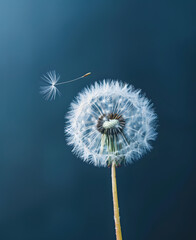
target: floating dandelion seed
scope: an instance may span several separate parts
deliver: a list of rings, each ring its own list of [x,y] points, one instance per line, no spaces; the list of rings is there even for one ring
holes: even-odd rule
[[[111,166],[112,170],[112,185],[114,212],[116,235],[117,240],[121,240],[122,236],[120,223],[117,192],[115,167],[122,164],[131,163],[141,157],[146,151],[151,149],[151,140],[155,140],[157,134],[156,131],[156,121],[157,117],[153,110],[149,100],[142,95],[139,90],[134,90],[133,86],[116,81],[105,81],[97,83],[89,88],[84,89],[76,98],[76,100],[72,102],[70,110],[66,117],[67,121],[66,123],[65,132],[68,136],[68,144],[73,145],[73,152],[85,161],[93,164],[96,166]]]
[[[45,84],[44,85],[40,87],[40,93],[44,96],[42,97],[46,100],[50,100],[55,99],[57,94],[60,95],[60,91],[56,88],[56,85],[60,78],[60,75],[56,75],[56,72],[54,71],[49,71],[51,72],[47,72],[45,76],[44,74],[42,78],[43,79]]]
[[[57,75],[55,71],[49,71],[51,72],[47,72],[44,76],[43,74],[42,80],[44,81],[44,86],[43,84],[40,88],[40,92],[44,99],[47,100],[55,100],[56,96],[57,95],[61,95],[60,91],[58,90],[56,86],[59,85],[61,85],[76,81],[87,76],[91,74],[90,72],[85,74],[84,75],[74,79],[62,82],[59,82],[60,78],[60,76],[58,73]]]

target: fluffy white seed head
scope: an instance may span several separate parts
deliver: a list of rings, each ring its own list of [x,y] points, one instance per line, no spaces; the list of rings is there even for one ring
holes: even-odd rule
[[[153,110],[149,100],[142,95],[139,90],[134,90],[133,86],[117,81],[105,80],[99,83],[96,83],[89,88],[85,88],[76,98],[71,104],[71,108],[66,117],[67,121],[66,122],[65,131],[68,143],[73,146],[73,152],[87,162],[92,163],[96,166],[109,166],[113,160],[117,165],[121,165],[121,163],[131,163],[135,160],[139,159],[146,151],[151,149],[151,140],[155,140],[157,134],[156,131],[156,121],[157,117]]]

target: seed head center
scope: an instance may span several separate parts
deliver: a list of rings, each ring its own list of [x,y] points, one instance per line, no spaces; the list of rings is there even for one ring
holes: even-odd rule
[[[112,135],[116,135],[122,132],[125,125],[125,121],[123,117],[122,116],[115,113],[109,113],[108,115],[104,114],[101,116],[99,118],[96,126],[98,131],[103,134]]]
[[[109,129],[117,127],[119,124],[119,120],[115,119],[109,119],[109,121],[105,120],[107,121],[104,121],[103,125],[102,125],[104,129]]]

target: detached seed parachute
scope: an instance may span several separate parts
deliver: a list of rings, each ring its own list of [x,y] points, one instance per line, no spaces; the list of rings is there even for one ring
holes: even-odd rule
[[[88,76],[92,73],[90,72],[89,72],[77,78],[70,80],[62,82],[59,82],[60,78],[60,76],[58,73],[57,75],[55,71],[50,71],[41,77],[43,81],[43,85],[41,86],[40,87],[40,93],[46,101],[47,100],[55,100],[57,94],[58,95],[60,96],[61,94],[57,87],[56,86],[65,84],[73,82]]]

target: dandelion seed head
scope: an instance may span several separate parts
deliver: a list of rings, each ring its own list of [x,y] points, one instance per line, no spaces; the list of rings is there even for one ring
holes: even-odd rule
[[[96,83],[89,88],[85,88],[76,98],[71,104],[70,110],[66,116],[65,134],[67,135],[67,140],[68,144],[73,146],[73,152],[80,157],[86,162],[92,163],[96,166],[109,166],[114,160],[118,166],[123,163],[128,164],[133,162],[138,159],[151,149],[151,141],[156,139],[156,124],[157,116],[154,111],[150,102],[147,98],[142,95],[140,90],[134,90],[133,86],[117,81],[105,80],[99,83]]]

